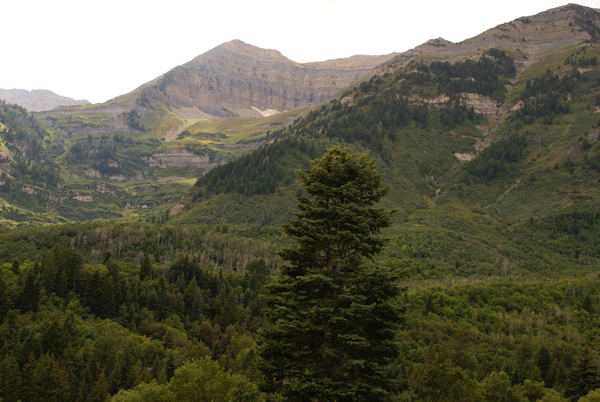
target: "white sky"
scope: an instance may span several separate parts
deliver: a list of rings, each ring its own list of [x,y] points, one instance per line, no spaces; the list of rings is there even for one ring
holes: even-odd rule
[[[166,72],[223,43],[235,39],[263,48],[279,50],[285,56],[297,62],[319,61],[359,54],[377,55],[405,51],[436,37],[442,37],[453,42],[460,42],[497,25],[563,5],[573,0],[508,0],[496,1],[474,0],[307,0],[290,2],[283,0],[93,0],[0,0],[0,25],[3,38],[0,48],[0,89],[49,89],[60,95],[97,102],[102,102],[128,92]],[[600,0],[575,0],[579,4],[600,9]]]

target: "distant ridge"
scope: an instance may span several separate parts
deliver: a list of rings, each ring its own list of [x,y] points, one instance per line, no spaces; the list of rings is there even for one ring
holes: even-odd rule
[[[90,102],[86,100],[75,100],[71,98],[59,95],[49,90],[43,90],[39,89],[30,91],[21,89],[0,89],[0,100],[5,100],[7,103],[16,104],[25,108],[32,112],[38,112],[51,110],[63,106],[81,106],[90,104]]]
[[[259,111],[269,110],[281,112],[301,107],[312,106],[333,97],[366,75],[380,64],[393,58],[395,54],[379,56],[354,56],[350,58],[303,64],[289,59],[276,50],[264,49],[236,40],[222,44],[196,57],[189,62],[174,68],[158,78],[134,91],[137,104],[148,109],[165,108],[181,118],[214,118],[240,116],[260,116]]]

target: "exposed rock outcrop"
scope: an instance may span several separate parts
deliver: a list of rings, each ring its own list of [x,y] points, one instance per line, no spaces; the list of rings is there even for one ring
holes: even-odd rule
[[[186,167],[207,168],[211,168],[217,165],[217,163],[211,162],[209,155],[197,155],[184,148],[172,148],[161,152],[158,152],[148,156],[142,157],[147,167],[158,167],[162,168],[173,167]]]
[[[90,203],[94,202],[94,200],[92,196],[91,195],[87,195],[76,193],[72,198],[76,200],[81,202]]]
[[[117,194],[115,190],[111,187],[105,183],[97,183],[95,189],[96,193],[106,194],[113,195],[111,196],[116,196]]]
[[[180,117],[188,119],[199,118],[241,116],[261,116],[266,109],[270,113],[317,104],[334,96],[342,90],[370,72],[374,67],[394,56],[359,56],[316,63],[300,64],[288,59],[278,51],[258,48],[237,40],[221,45],[170,71],[151,84],[139,90],[138,104],[148,107],[162,105]]]

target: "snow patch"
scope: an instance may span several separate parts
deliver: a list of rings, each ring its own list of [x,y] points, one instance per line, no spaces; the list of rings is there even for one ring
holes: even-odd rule
[[[280,112],[274,109],[267,109],[263,111],[262,111],[256,107],[252,106],[252,109],[256,111],[262,115],[263,117],[267,117],[275,115],[280,113]]]

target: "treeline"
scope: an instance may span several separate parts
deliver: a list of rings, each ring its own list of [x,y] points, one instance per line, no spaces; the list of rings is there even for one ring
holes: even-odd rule
[[[548,247],[563,255],[568,256],[580,261],[583,264],[592,265],[597,263],[600,258],[600,215],[594,210],[572,210],[551,216],[533,224],[542,229],[548,231],[546,243]]]
[[[69,154],[66,159],[68,164],[73,165],[77,165],[84,164],[97,170],[104,175],[116,175],[121,173],[116,152],[116,144],[108,143],[101,140],[99,144],[94,144],[91,134],[86,141],[79,141],[72,146],[69,150]]]
[[[319,123],[314,131],[319,128],[325,135],[341,138],[347,142],[358,142],[369,149],[383,153],[385,140],[396,141],[397,135],[393,130],[403,128],[415,123],[423,126],[440,124],[443,128],[453,128],[466,122],[479,122],[481,118],[471,109],[467,109],[457,97],[457,93],[468,92],[491,96],[495,93],[506,91],[503,78],[514,76],[514,61],[505,53],[498,50],[490,50],[487,54],[494,55],[494,59],[483,57],[477,61],[469,61],[454,63],[442,62],[422,63],[414,65],[415,71],[408,72],[400,71],[392,75],[387,73],[382,77],[376,76],[341,97],[342,101],[334,100],[329,107],[311,113],[294,127],[299,132],[314,121]],[[447,95],[451,100],[437,108],[407,100],[410,95],[422,92],[428,93],[428,89],[434,89],[432,96]],[[345,100],[352,96],[356,98],[354,102]]]
[[[145,127],[141,121],[141,117],[137,110],[133,109],[129,112],[125,113],[121,116],[123,116],[126,118],[127,126],[133,130],[143,132],[145,131]]]
[[[43,140],[47,133],[42,127],[35,117],[24,108],[15,104],[7,104],[4,100],[0,100],[0,121],[10,129],[4,132],[3,136],[6,141],[11,142],[15,140],[26,140],[30,137],[34,137],[38,140]]]
[[[599,226],[600,226],[600,212],[591,212],[575,211],[573,212],[559,214],[552,219],[553,229],[557,232],[567,233],[575,235],[579,234],[583,230],[592,230]]]
[[[192,262],[189,258],[181,258],[159,270],[152,263],[149,256],[145,256],[141,265],[123,265],[112,260],[108,253],[103,264],[87,265],[77,251],[68,247],[54,247],[45,257],[43,261],[22,266],[17,260],[10,264],[10,271],[3,272],[9,280],[1,279],[4,292],[0,307],[0,318],[4,318],[10,309],[16,309],[23,313],[38,312],[45,297],[53,295],[66,305],[75,298],[92,314],[100,318],[110,318],[126,325],[133,318],[131,314],[147,308],[160,321],[175,313],[185,322],[206,318],[225,327],[237,323],[243,310],[238,309],[239,301],[245,305],[258,303],[257,290],[271,272],[263,259],[250,261],[244,268],[244,275],[234,275]],[[245,321],[249,326],[251,320],[249,315]]]

